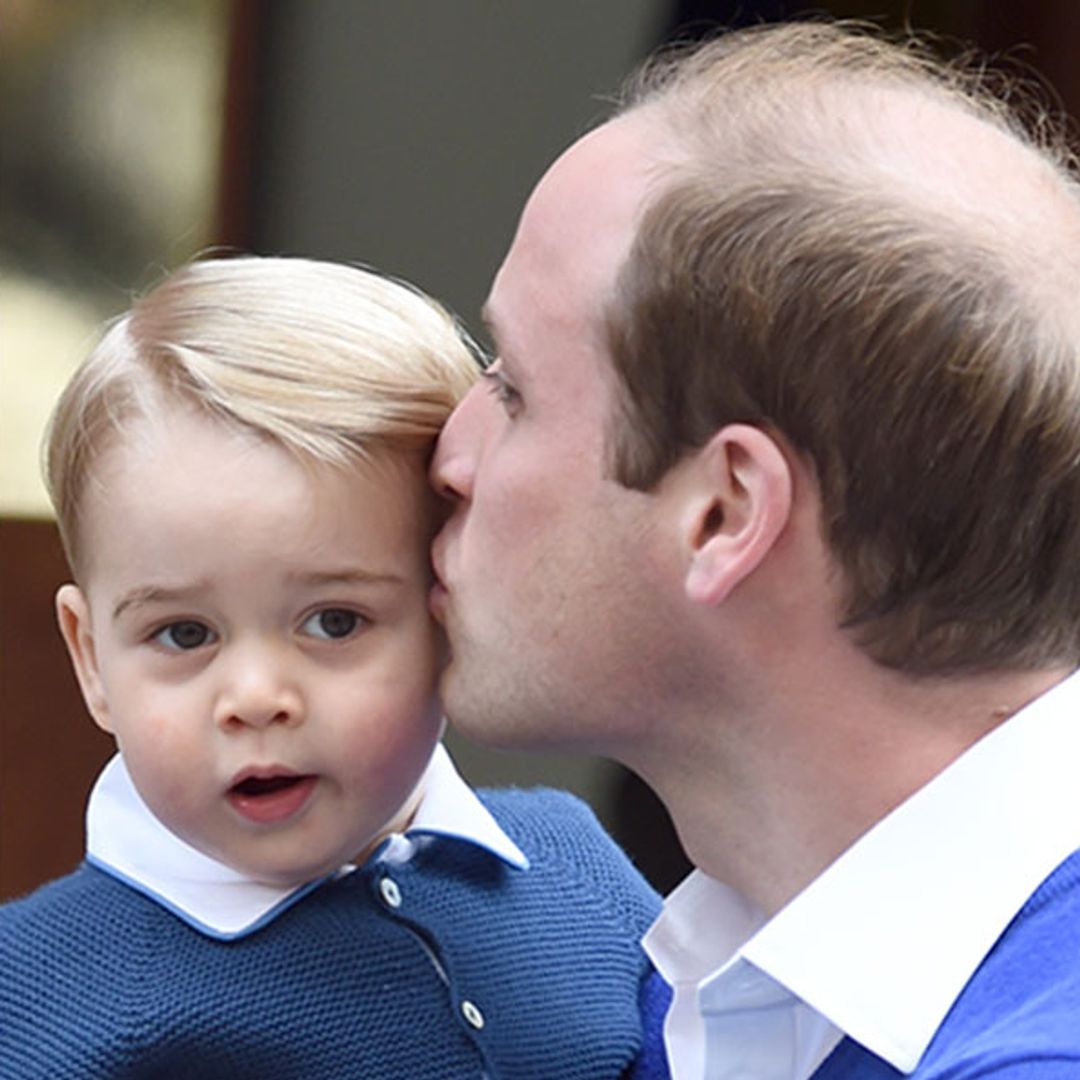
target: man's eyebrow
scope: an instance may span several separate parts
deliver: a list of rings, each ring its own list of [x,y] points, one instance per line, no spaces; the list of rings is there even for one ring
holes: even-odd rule
[[[486,329],[492,348],[492,353],[489,357],[489,363],[497,359],[506,367],[508,350],[506,337],[490,302],[486,300],[481,309],[481,318]]]
[[[484,302],[481,309],[481,319],[495,351],[499,352],[503,341],[503,337],[498,319],[489,300]]]

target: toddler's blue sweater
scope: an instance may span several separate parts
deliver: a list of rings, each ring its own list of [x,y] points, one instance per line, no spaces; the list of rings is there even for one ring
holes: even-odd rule
[[[486,1077],[496,1080],[592,1080],[629,1076],[641,1046],[640,1002],[647,970],[638,939],[658,912],[659,900],[578,800],[556,792],[492,791],[480,797],[532,863],[527,871],[515,871],[481,848],[455,839],[431,838],[408,863],[390,866],[374,858],[352,874],[325,883],[258,932],[231,942],[205,937],[146,896],[90,865],[0,909],[0,1075],[6,1080],[137,1078],[250,1078],[254,1080],[450,1080]],[[389,873],[398,890],[379,889]],[[658,1017],[650,1015],[653,1038],[659,1038]],[[655,1051],[644,1059],[663,1070]]]

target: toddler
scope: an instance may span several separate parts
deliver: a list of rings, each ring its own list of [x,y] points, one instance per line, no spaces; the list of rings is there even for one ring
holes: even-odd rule
[[[435,691],[444,646],[429,611],[429,544],[440,511],[424,479],[433,439],[474,378],[476,360],[447,312],[411,288],[368,271],[299,259],[240,258],[193,263],[167,279],[115,323],[69,382],[53,415],[47,446],[48,481],[73,577],[56,595],[57,616],[88,710],[119,747],[88,800],[86,861],[70,875],[0,908],[0,1075],[8,1079],[59,1077],[338,1078],[614,1078],[663,1072],[655,1046],[641,1050],[640,1008],[657,1012],[658,991],[637,942],[658,911],[658,900],[580,802],[556,791],[470,791],[440,745],[443,723]]]

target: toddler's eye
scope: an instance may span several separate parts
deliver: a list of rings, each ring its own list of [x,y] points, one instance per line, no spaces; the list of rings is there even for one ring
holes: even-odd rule
[[[303,625],[304,632],[322,640],[337,640],[348,637],[355,632],[361,621],[361,616],[349,609],[328,608],[319,611],[308,618]]]
[[[203,623],[195,620],[183,620],[169,624],[158,631],[154,636],[154,640],[169,649],[177,651],[187,651],[201,647],[215,639],[213,631]]]

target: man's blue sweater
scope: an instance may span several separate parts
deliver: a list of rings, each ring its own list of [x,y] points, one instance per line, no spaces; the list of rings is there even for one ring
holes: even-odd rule
[[[1080,1076],[1080,852],[1067,859],[1030,898],[965,987],[909,1080],[1077,1080]],[[812,1080],[900,1080],[904,1075],[847,1038],[815,1073]]]
[[[642,1040],[638,1005],[647,968],[637,941],[658,912],[659,900],[599,827],[585,805],[559,792],[483,792],[483,802],[531,861],[530,870],[517,872],[475,845],[448,838],[431,839],[409,862],[391,867],[377,861],[318,888],[263,929],[235,941],[205,937],[143,894],[89,865],[0,910],[0,1076],[7,1080],[197,1077],[201,1078],[431,1080],[486,1077],[567,1080],[628,1076]],[[398,890],[379,889],[382,878],[391,873]]]

